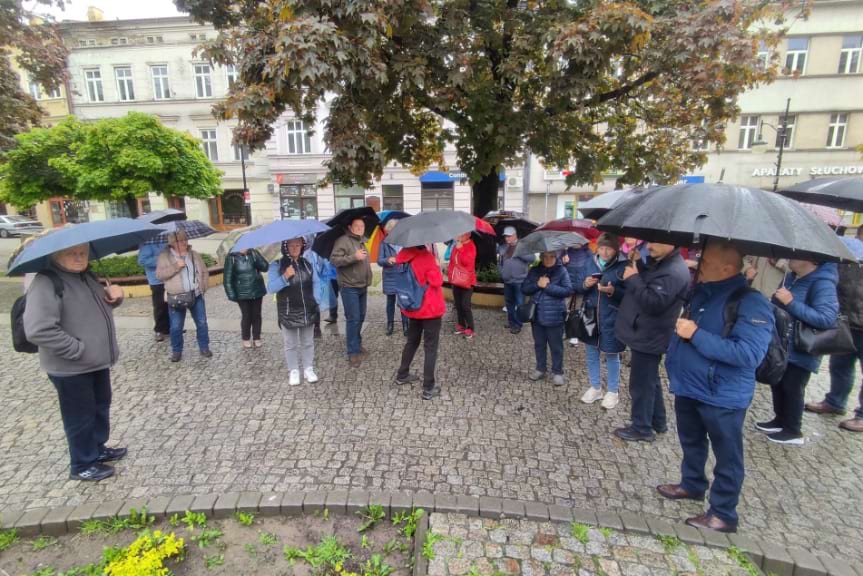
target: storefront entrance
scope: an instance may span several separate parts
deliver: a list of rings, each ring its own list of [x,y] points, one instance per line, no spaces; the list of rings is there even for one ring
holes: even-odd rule
[[[212,227],[218,230],[228,230],[245,226],[247,225],[246,214],[243,193],[242,189],[234,189],[230,190],[225,190],[221,196],[214,197],[209,200],[210,221]]]

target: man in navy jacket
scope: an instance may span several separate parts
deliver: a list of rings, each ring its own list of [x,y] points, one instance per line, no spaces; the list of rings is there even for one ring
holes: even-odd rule
[[[754,395],[756,370],[764,358],[771,340],[774,321],[771,305],[763,295],[753,290],[745,292],[739,302],[737,316],[730,329],[726,329],[726,305],[732,295],[747,288],[747,281],[741,273],[743,262],[741,253],[730,242],[714,241],[703,252],[697,286],[690,303],[690,319],[679,319],[667,355],[666,366],[675,403],[678,434],[683,452],[680,483],[660,485],[657,489],[665,498],[702,500],[708,487],[705,469],[710,444],[715,455],[714,480],[710,490],[710,507],[706,513],[686,520],[688,525],[726,532],[736,532],[738,521],[736,509],[744,477],[743,444],[743,426],[745,415]]]
[[[624,269],[623,277],[626,293],[621,304],[615,324],[615,336],[631,349],[631,366],[629,384],[631,400],[631,426],[615,429],[615,436],[628,441],[654,441],[655,433],[663,433],[667,431],[666,415],[659,372],[661,357],[666,351],[690,285],[690,272],[678,249],[671,245],[650,242],[648,246],[649,257],[646,262],[639,260]]]

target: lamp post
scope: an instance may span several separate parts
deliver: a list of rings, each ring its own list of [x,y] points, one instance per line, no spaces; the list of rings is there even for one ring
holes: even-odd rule
[[[782,163],[784,149],[785,147],[787,134],[789,113],[791,99],[787,98],[785,114],[781,117],[779,126],[777,127],[765,122],[761,121],[761,130],[765,125],[771,128],[776,132],[779,145],[776,164],[775,162],[776,170],[773,182],[772,191],[777,192]],[[753,143],[753,145],[763,145],[767,143],[760,139],[758,142]]]
[[[247,149],[245,145],[240,146],[241,169],[242,173],[243,189],[244,215],[247,226],[251,225],[251,205],[246,175],[246,161]]]

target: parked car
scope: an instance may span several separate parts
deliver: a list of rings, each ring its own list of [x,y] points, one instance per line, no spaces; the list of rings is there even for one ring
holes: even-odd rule
[[[39,234],[43,231],[43,227],[41,223],[26,217],[17,215],[0,215],[0,238],[5,238],[18,236]]]

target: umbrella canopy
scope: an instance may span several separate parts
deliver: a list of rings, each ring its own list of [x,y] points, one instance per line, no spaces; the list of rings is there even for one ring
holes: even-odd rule
[[[286,220],[278,220],[246,233],[241,236],[230,250],[232,252],[239,252],[243,250],[271,245],[279,245],[286,240],[316,234],[327,231],[331,228],[315,219],[297,220],[290,219]]]
[[[519,239],[523,238],[538,228],[540,224],[524,218],[511,218],[499,220],[493,225],[499,241],[503,241],[503,232],[506,227],[511,226],[516,229],[516,234]]]
[[[225,237],[220,243],[216,253],[217,260],[221,263],[224,263],[227,256],[230,252],[232,248],[243,234],[261,228],[263,224],[255,225],[229,231]],[[280,256],[280,247],[274,247],[268,246],[259,250],[265,258],[269,261]]]
[[[337,239],[345,234],[346,229],[354,219],[362,219],[365,224],[365,236],[368,237],[374,232],[375,227],[380,224],[380,219],[371,207],[361,207],[342,210],[330,219],[325,222],[331,229],[318,235],[315,239],[312,248],[317,254],[324,258],[329,259],[334,245]]]
[[[465,233],[476,230],[478,219],[464,212],[443,210],[442,211],[426,212],[402,220],[384,240],[385,243],[406,247],[420,246],[431,243],[444,242],[451,240]]]
[[[578,209],[585,218],[592,219],[597,219],[604,215],[621,203],[635,197],[643,197],[644,195],[657,188],[656,186],[647,188],[633,188],[616,190],[598,195],[591,199],[578,205]]]
[[[36,237],[24,247],[11,263],[7,274],[11,276],[32,272],[38,272],[46,268],[51,254],[81,244],[90,244],[90,258],[94,260],[110,254],[133,250],[141,243],[160,233],[161,229],[151,224],[127,218],[117,218],[109,220],[97,221],[72,225],[52,230]]]
[[[167,243],[169,234],[180,231],[184,232],[189,240],[199,238],[206,237],[216,233],[216,230],[212,228],[208,225],[198,220],[187,220],[183,221],[171,221],[167,223],[158,225],[162,232],[145,243],[150,244],[162,244]]]
[[[592,241],[598,238],[602,233],[595,227],[595,223],[591,220],[585,219],[572,219],[564,218],[547,222],[539,227],[538,230],[551,230],[577,233]]]
[[[807,180],[779,190],[777,193],[801,202],[858,212],[863,212],[863,177],[851,177],[835,178],[830,177]]]
[[[524,218],[525,215],[521,212],[506,210],[489,211],[482,219],[494,226],[501,220]]]
[[[662,187],[641,198],[634,198],[623,203],[600,219],[596,226],[601,230],[651,241],[683,246],[696,244],[707,238],[733,240],[745,254],[775,258],[792,258],[818,261],[857,260],[830,228],[802,206],[779,195],[758,189],[724,184],[708,184],[700,183]]]
[[[168,209],[159,210],[147,213],[137,217],[136,219],[145,222],[153,224],[164,224],[173,221],[187,220],[187,216],[184,211],[172,208],[166,208]]]
[[[366,248],[372,262],[376,262],[379,255],[380,245],[384,236],[383,230],[390,220],[400,220],[409,217],[410,214],[402,211],[394,210],[385,210],[379,212],[380,223],[369,237],[366,243]]]
[[[841,224],[842,218],[837,209],[813,204],[801,203],[802,206],[817,216],[822,221],[830,226],[837,227]]]
[[[556,251],[579,245],[587,244],[588,240],[582,235],[572,232],[567,232],[548,230],[538,230],[531,233],[519,241],[514,252],[514,256],[528,255],[550,251]]]

